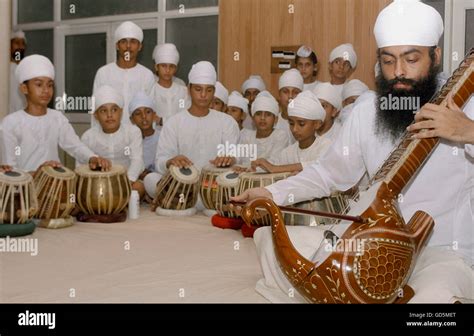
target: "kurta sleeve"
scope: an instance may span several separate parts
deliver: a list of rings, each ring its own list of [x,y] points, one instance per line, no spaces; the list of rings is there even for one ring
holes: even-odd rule
[[[2,147],[1,151],[3,155],[3,164],[9,165],[13,167],[18,167],[17,157],[15,154],[17,148],[19,148],[19,142],[15,134],[15,126],[13,121],[12,123],[12,118],[5,118],[3,122],[2,127],[3,128],[1,142],[0,146]]]
[[[345,191],[354,186],[361,178],[366,170],[361,150],[360,132],[359,123],[359,113],[352,113],[344,125],[337,139],[319,161],[305,168],[302,172],[297,175],[278,182],[270,186],[266,187],[272,194],[274,201],[279,205],[295,203],[316,198],[326,197],[336,191]]]
[[[178,125],[177,126],[178,120],[176,117],[172,117],[167,123],[165,123],[160,134],[157,147],[155,159],[155,167],[158,173],[163,175],[167,172],[166,162],[170,159],[178,155],[179,155],[178,140],[178,131],[177,133]]]
[[[81,141],[75,132],[73,128],[67,119],[62,115],[60,115],[59,120],[60,125],[59,138],[59,146],[78,161],[83,163],[87,163],[91,157],[96,155],[88,146]]]
[[[128,169],[128,177],[130,181],[137,181],[139,176],[144,170],[143,149],[142,138],[141,131],[136,126],[132,125],[130,128],[130,165]]]

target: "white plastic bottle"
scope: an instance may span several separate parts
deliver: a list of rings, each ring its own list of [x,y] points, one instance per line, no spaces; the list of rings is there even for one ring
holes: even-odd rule
[[[139,216],[140,204],[140,200],[139,196],[138,191],[134,190],[132,190],[130,199],[129,204],[129,211],[128,213],[129,219],[137,219]]]

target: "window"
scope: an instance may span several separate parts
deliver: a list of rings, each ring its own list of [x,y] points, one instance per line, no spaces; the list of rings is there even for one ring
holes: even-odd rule
[[[119,1],[115,0],[61,0],[61,17],[63,20],[68,19],[86,18],[104,16],[126,14],[130,14],[152,12],[156,12],[158,9],[158,4],[157,0],[135,0],[131,1],[123,0]]]
[[[26,41],[27,39],[26,51],[26,55],[39,54],[48,57],[54,63],[54,34],[53,29],[43,29],[41,30],[37,30],[25,31]]]
[[[53,0],[33,0],[35,1],[27,0],[17,0],[17,14],[18,12],[17,19],[18,23],[29,23],[40,22],[53,21],[54,6]]]
[[[465,42],[465,54],[467,54],[471,48],[474,48],[474,9],[467,9],[466,12]]]
[[[211,7],[218,6],[218,0],[167,0],[166,3],[166,10],[178,10],[182,8],[186,9],[189,8],[207,7]]]

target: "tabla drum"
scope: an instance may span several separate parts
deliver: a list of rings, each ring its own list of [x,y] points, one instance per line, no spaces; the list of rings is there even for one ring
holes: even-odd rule
[[[204,213],[209,216],[216,214],[217,196],[218,189],[217,178],[220,174],[230,170],[232,168],[226,168],[216,167],[212,165],[208,165],[201,170],[199,187],[200,195],[203,204],[206,209]]]
[[[245,191],[249,189],[263,187],[270,185],[286,178],[292,175],[289,171],[284,173],[244,173],[240,175],[239,194],[241,194]],[[271,218],[267,213],[265,216],[265,211],[257,211],[258,217],[251,221],[252,226],[242,225],[242,232],[245,237],[253,237],[253,233],[258,227],[263,226],[271,226]]]
[[[230,198],[238,195],[240,180],[239,174],[233,171],[229,171],[220,174],[216,179],[217,184],[216,207],[217,214],[212,217],[211,221],[214,226],[225,229],[240,229],[244,223],[242,219],[229,206]]]
[[[292,207],[314,211],[319,211],[338,214],[344,214],[348,206],[348,195],[339,192],[333,194],[329,197],[302,202],[292,205]],[[337,224],[339,220],[330,218],[316,216],[312,216],[288,213],[284,213],[285,223],[291,223],[294,225],[304,225],[309,226],[328,225]]]
[[[128,179],[126,169],[120,165],[113,165],[109,171],[104,172],[91,170],[88,165],[83,165],[75,169],[77,176],[77,188],[76,203],[83,212],[88,215],[115,215],[123,212],[128,205],[131,193],[131,185]]]
[[[17,169],[7,172],[0,172],[0,237],[11,236],[17,236],[26,235],[32,233],[35,228],[35,223],[31,220],[37,211],[38,207],[37,195],[35,190],[32,176],[26,172]]]
[[[153,203],[157,205],[156,214],[167,216],[193,216],[196,212],[195,204],[196,205],[199,193],[199,171],[193,166],[186,168],[178,168],[177,166],[171,165],[166,173],[157,184],[157,190],[156,197]]]
[[[39,226],[49,228],[57,228],[66,227],[72,225],[74,220],[70,214],[75,207],[76,189],[76,176],[73,171],[65,167],[59,167],[43,166],[37,173],[34,179],[35,188],[37,193],[39,207],[35,217],[41,220]]]

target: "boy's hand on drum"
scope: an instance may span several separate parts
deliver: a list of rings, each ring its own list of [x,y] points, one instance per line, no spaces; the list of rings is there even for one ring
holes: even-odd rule
[[[11,166],[7,165],[0,165],[0,172],[7,172],[12,170],[13,168]]]
[[[233,171],[240,174],[241,173],[247,172],[250,171],[249,168],[240,166],[234,166],[233,169]]]
[[[170,165],[173,165],[181,169],[182,168],[187,168],[193,165],[193,162],[183,155],[179,155],[167,161],[166,166],[168,169]]]
[[[267,189],[263,188],[253,188],[245,191],[241,194],[237,196],[233,197],[230,198],[231,201],[240,202],[248,202],[254,199],[259,198],[268,198],[273,200],[273,196],[272,195]]]
[[[108,171],[112,166],[112,164],[110,160],[103,158],[99,156],[94,156],[96,157],[91,157],[89,161],[89,167],[92,171],[93,170]]]
[[[236,160],[234,157],[219,156],[212,160],[208,161],[215,166],[218,167],[227,167],[231,166],[235,164]]]
[[[274,165],[265,159],[258,159],[256,160],[251,162],[251,167],[254,172],[255,170],[256,172],[257,168],[261,168],[265,170],[270,173],[273,173],[274,171]]]
[[[44,166],[49,166],[55,168],[62,167],[62,164],[60,162],[54,161],[47,161],[43,163],[38,169],[38,170]]]

